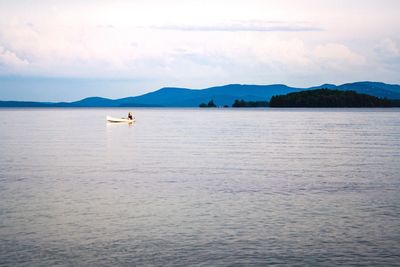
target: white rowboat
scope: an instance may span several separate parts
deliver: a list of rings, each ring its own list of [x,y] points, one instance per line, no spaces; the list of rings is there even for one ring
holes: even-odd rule
[[[130,123],[135,122],[135,119],[131,120],[126,118],[115,118],[110,116],[106,116],[107,121],[113,123]]]

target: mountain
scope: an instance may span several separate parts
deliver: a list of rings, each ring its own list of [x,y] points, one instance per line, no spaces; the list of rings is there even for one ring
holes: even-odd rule
[[[307,90],[323,89],[333,89],[337,88],[337,86],[333,84],[323,84],[323,85],[311,87],[307,88]]]
[[[167,87],[143,95],[118,99],[110,99],[98,97],[91,97],[73,102],[49,103],[9,101],[0,101],[0,107],[197,107],[201,103],[206,103],[212,99],[219,106],[227,105],[231,106],[236,99],[242,99],[248,101],[269,101],[272,96],[317,89],[325,88],[346,91],[355,91],[358,93],[367,94],[378,97],[393,99],[400,99],[400,85],[393,85],[376,82],[357,82],[340,85],[325,84],[308,88],[300,88],[290,87],[282,84],[268,85],[249,85],[233,84],[202,89],[194,89]]]
[[[0,107],[30,107],[45,108],[52,107],[52,104],[43,103],[39,102],[21,101],[0,101]]]
[[[130,98],[131,103],[161,106],[186,107],[196,107],[201,103],[210,101],[212,99],[219,105],[232,105],[235,99],[242,99],[258,101],[264,101],[271,98],[273,95],[299,91],[299,88],[292,88],[285,85],[246,85],[232,84],[223,86],[207,88],[208,89],[197,90],[181,88],[163,88],[157,91],[135,97]]]
[[[400,86],[398,85],[392,85],[383,83],[375,82],[358,82],[356,83],[350,83],[341,85],[336,87],[337,90],[356,91],[357,93],[366,94],[372,95],[378,97],[392,99],[400,99]]]

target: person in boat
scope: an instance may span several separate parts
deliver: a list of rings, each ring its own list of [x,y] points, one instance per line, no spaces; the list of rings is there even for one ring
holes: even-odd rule
[[[131,112],[129,112],[128,115],[128,119],[133,120],[133,116]]]

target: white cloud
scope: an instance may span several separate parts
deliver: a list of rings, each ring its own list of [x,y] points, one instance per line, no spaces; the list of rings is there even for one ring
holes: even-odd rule
[[[177,77],[188,80],[195,78],[207,78],[211,76],[228,77],[240,71],[242,77],[255,75],[251,72],[261,73],[267,69],[274,72],[298,72],[301,67],[303,73],[308,71],[313,74],[319,64],[324,64],[336,68],[348,69],[351,65],[360,65],[364,64],[364,58],[342,44],[329,43],[315,46],[307,43],[298,37],[286,36],[256,31],[243,32],[239,31],[168,31],[138,27],[105,27],[97,25],[84,25],[80,28],[54,26],[41,27],[31,24],[21,23],[8,28],[0,28],[0,39],[17,53],[25,56],[29,61],[30,67],[18,71],[26,75],[81,77],[115,77],[147,79],[151,78],[162,79],[173,79]]]
[[[25,59],[22,59],[19,57],[13,52],[4,48],[4,47],[0,45],[0,70],[3,69],[3,71],[7,73],[8,72],[12,70],[13,70],[17,71],[24,67],[28,66],[29,62]]]
[[[400,64],[400,49],[394,40],[390,38],[387,38],[383,40],[375,47],[375,53],[376,51],[379,60],[390,64]]]
[[[325,78],[325,82],[336,82],[348,79],[369,78],[371,68],[390,61],[399,62],[399,49],[393,39],[386,39],[371,52],[363,47],[373,47],[377,39],[374,35],[383,31],[386,17],[391,18],[391,31],[393,22],[399,20],[392,14],[393,7],[399,5],[392,1],[389,8],[379,5],[379,11],[387,11],[382,19],[363,20],[365,14],[376,14],[376,8],[364,6],[364,15],[354,12],[359,10],[359,0],[346,4],[346,8],[339,8],[334,1],[260,1],[256,0],[242,1],[153,1],[73,1],[67,5],[61,1],[48,1],[42,0],[29,7],[13,2],[8,5],[0,4],[0,42],[3,46],[0,51],[0,75],[13,74],[36,76],[86,77],[95,78],[123,78],[185,83],[189,86],[197,87],[193,80],[209,79],[216,83],[233,82],[268,83],[273,82],[314,85],[320,76]],[[370,60],[379,54],[384,62]],[[392,72],[383,77],[398,78]],[[353,36],[357,32],[357,43]]]
[[[336,65],[340,68],[343,64],[354,65],[362,65],[366,63],[366,59],[362,56],[350,50],[349,48],[342,44],[332,43],[328,43],[330,44],[319,45],[315,48],[314,52],[316,59],[320,60],[324,64],[329,64]]]
[[[209,31],[246,32],[299,32],[318,31],[322,31],[323,29],[314,25],[310,23],[302,22],[293,22],[273,21],[253,20],[248,21],[237,21],[221,22],[210,24],[179,24],[173,25],[169,24],[156,26],[151,26],[150,28],[165,30],[190,31]]]

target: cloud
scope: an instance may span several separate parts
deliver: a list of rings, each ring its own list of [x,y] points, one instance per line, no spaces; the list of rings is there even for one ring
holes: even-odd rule
[[[8,27],[0,27],[0,40],[8,50],[2,50],[3,60],[8,65],[20,66],[20,68],[11,67],[0,69],[0,74],[14,72],[14,74],[36,76],[87,77],[94,78],[98,77],[139,79],[180,80],[206,79],[217,80],[222,78],[229,83],[229,79],[241,79],[250,80],[254,77],[265,77],[266,72],[272,76],[295,74],[315,76],[322,64],[326,71],[349,70],[364,63],[364,58],[343,44],[333,43],[312,45],[305,42],[297,32],[293,35],[283,36],[278,33],[266,33],[258,31],[162,31],[152,28],[118,26],[113,28],[101,24],[83,25],[76,28],[71,26],[47,25],[19,23]],[[261,22],[254,22],[250,25],[261,27]],[[281,27],[283,23],[269,22],[270,25],[275,24]]]
[[[385,38],[387,39],[382,40],[375,48],[374,50],[378,57],[379,61],[389,64],[400,64],[400,49],[394,40],[389,38]]]
[[[111,24],[103,25],[100,24],[96,26],[99,28],[103,28],[114,29],[115,27],[115,26]]]
[[[349,48],[342,44],[334,43],[329,43],[327,44],[319,45],[315,48],[314,53],[316,58],[325,64],[330,64],[341,65],[345,64],[354,65],[362,65],[366,63],[365,57],[354,52],[349,49]]]
[[[21,59],[21,58],[17,56],[17,54],[7,49],[0,45],[0,68],[4,69],[6,71],[18,69],[22,67],[25,67],[29,65],[29,62],[25,59]]]
[[[271,21],[256,21],[239,21],[216,23],[211,25],[203,24],[187,24],[165,25],[153,26],[149,28],[163,30],[186,31],[214,31],[237,32],[298,32],[319,31],[323,31],[324,29],[310,24],[310,23],[291,22]]]
[[[44,24],[37,22],[28,23],[22,20],[0,25],[1,62],[0,75],[13,74],[25,76],[124,79],[144,80],[164,85],[176,85],[196,87],[203,85],[235,82],[240,83],[265,83],[276,82],[283,83],[292,81],[294,85],[315,84],[315,80],[323,82],[340,82],[359,79],[354,77],[368,78],[368,56],[342,40],[328,40],[319,37],[328,32],[304,32],[300,31],[274,32],[259,31],[256,27],[288,27],[290,23],[257,21],[226,24],[227,31],[169,30],[118,24],[97,23],[79,25],[58,23]],[[294,23],[305,28],[307,23]],[[254,30],[241,31],[245,26]],[[301,81],[299,84],[293,81]]]

